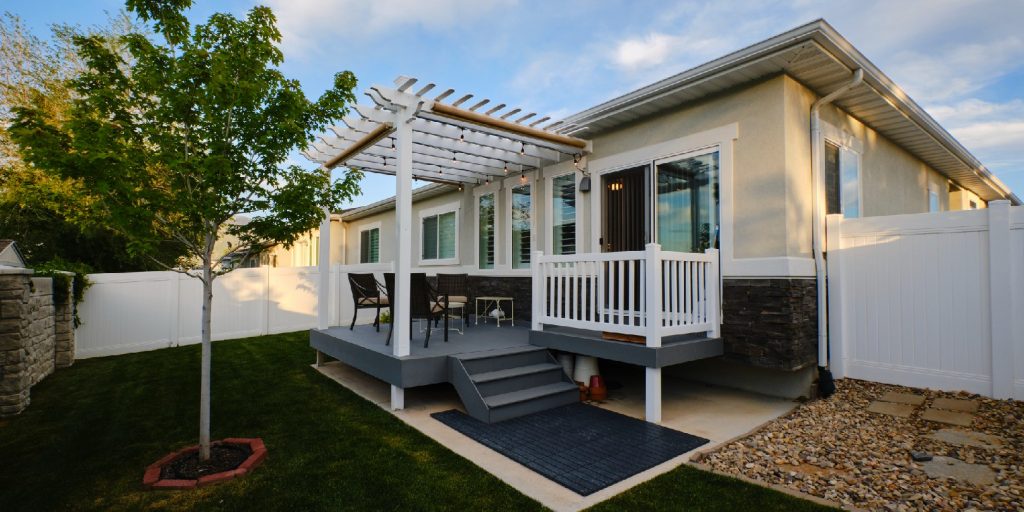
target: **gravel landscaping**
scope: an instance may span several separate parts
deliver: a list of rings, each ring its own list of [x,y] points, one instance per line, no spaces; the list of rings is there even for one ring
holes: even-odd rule
[[[988,399],[974,395],[939,392],[846,379],[837,382],[837,393],[829,399],[811,401],[745,438],[726,445],[704,456],[701,461],[713,469],[787,487],[852,507],[875,510],[1024,510],[1024,402]],[[869,406],[877,410],[881,396],[890,396],[921,395],[925,400],[918,405],[906,404],[900,415],[868,411]],[[937,415],[968,415],[969,426],[959,426],[923,419]],[[979,408],[973,413],[942,411],[939,406],[955,408],[967,403],[971,399]],[[931,461],[914,462],[910,452],[919,452]]]

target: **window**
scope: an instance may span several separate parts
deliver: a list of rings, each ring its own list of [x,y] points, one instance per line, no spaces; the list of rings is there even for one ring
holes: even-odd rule
[[[568,255],[576,253],[576,186],[574,174],[566,174],[553,178],[552,183],[552,254],[559,255]]]
[[[938,191],[934,185],[929,185],[928,196],[928,212],[941,212],[941,207],[940,200]]]
[[[478,197],[478,242],[479,252],[478,256],[479,268],[484,269],[493,269],[495,262],[495,194],[493,192]]]
[[[849,149],[843,148],[830,142],[825,142],[825,181],[826,209],[828,214],[842,213],[846,218],[856,218],[860,216],[859,154]]]
[[[359,263],[379,263],[379,257],[380,229],[378,226],[360,230],[360,250]]]
[[[531,185],[525,184],[511,188],[511,246],[512,256],[511,260],[513,269],[529,268],[531,245],[532,204]]]
[[[657,240],[664,250],[687,252],[701,252],[710,248],[718,248],[719,212],[718,182],[719,178],[719,155],[718,151],[701,155],[656,162],[657,204]]]
[[[973,210],[978,208],[977,202],[973,200],[970,200],[969,203],[969,208]]]
[[[444,262],[454,262],[456,257],[457,221],[455,210],[442,213],[434,214],[422,217],[421,221],[422,233],[421,260],[437,263]]]

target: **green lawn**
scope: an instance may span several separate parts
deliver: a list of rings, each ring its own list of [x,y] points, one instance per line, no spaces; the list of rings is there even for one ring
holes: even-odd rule
[[[140,485],[143,468],[171,450],[195,443],[197,428],[199,346],[193,346],[82,361],[47,378],[32,391],[32,405],[22,415],[0,421],[0,507],[1,511],[185,509],[218,510],[539,510],[540,505],[380,409],[313,370],[307,332],[214,343],[213,437],[263,437],[270,456],[253,474],[236,481],[186,492],[145,492]],[[682,467],[601,505],[608,509],[693,508],[697,510],[810,510],[814,506],[769,490]]]

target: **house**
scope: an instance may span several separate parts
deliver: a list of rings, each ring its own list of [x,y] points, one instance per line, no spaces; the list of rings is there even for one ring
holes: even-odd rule
[[[14,240],[0,240],[0,266],[5,266],[9,267],[22,268],[26,266],[24,258]]]
[[[307,156],[327,168],[344,165],[397,176],[397,197],[342,213],[343,236],[320,237],[331,251],[343,251],[346,268],[385,264],[397,271],[397,296],[408,292],[408,272],[469,273],[474,294],[513,296],[516,315],[531,318],[527,344],[645,366],[648,420],[660,419],[661,371],[680,364],[692,376],[780,395],[806,395],[820,369],[828,366],[827,319],[825,315],[825,214],[865,217],[984,207],[991,200],[1021,201],[913,100],[827,23],[820,19],[552,123],[465,95],[400,76],[394,87],[371,87],[367,94],[373,102],[308,150]],[[396,307],[394,346],[365,344],[368,335],[323,326],[310,334],[312,347],[392,383],[392,407],[402,408],[404,388],[448,379],[455,384],[472,414],[473,392],[461,389],[474,375],[460,375],[461,362],[448,359],[448,368],[412,366],[419,354],[409,344],[408,314]],[[436,183],[412,191],[412,178]]]
[[[320,235],[318,230],[312,230],[300,235],[295,242],[288,246],[281,244],[267,243],[256,249],[241,244],[237,237],[223,232],[215,244],[214,255],[220,261],[222,266],[229,266],[234,268],[275,267],[294,267],[317,266],[319,262],[319,251]],[[332,230],[336,240],[343,240],[343,236],[340,213],[333,213],[332,218]],[[342,263],[340,245],[332,250],[331,264]],[[247,218],[239,218],[234,222],[248,222]]]

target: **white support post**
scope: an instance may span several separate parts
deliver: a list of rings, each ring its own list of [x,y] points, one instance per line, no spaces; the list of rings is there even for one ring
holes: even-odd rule
[[[1013,329],[1014,313],[1010,274],[1011,268],[1010,219],[1009,202],[1005,200],[991,201],[988,206],[989,234],[989,276],[990,298],[989,315],[991,331],[992,383],[992,397],[996,399],[1012,398],[1014,390],[1014,364]]]
[[[708,321],[711,325],[711,329],[707,333],[708,338],[720,338],[722,321],[720,296],[722,284],[721,277],[719,251],[718,249],[706,249],[705,254],[709,256],[711,260],[708,267],[708,271],[705,282],[706,294],[705,298],[706,304]]]
[[[662,317],[663,311],[661,297],[661,285],[662,281],[660,245],[655,243],[646,244],[644,269],[645,277],[645,334],[647,347],[660,347],[662,343],[661,335],[662,329]],[[660,422],[660,370],[658,370],[658,398],[659,420]],[[651,396],[650,381],[651,375],[648,367],[648,400]]]
[[[398,151],[398,169],[396,177],[396,211],[395,280],[395,294],[397,298],[392,305],[393,313],[393,354],[398,357],[404,357],[410,355],[410,297],[411,285],[410,276],[413,250],[412,243],[412,163],[413,137],[408,108],[403,108],[399,114],[396,124],[396,143]],[[400,388],[392,387],[393,409],[396,397],[400,408],[402,402]]]
[[[404,388],[399,387],[395,385],[391,385],[390,404],[392,410],[400,410],[404,409]]]
[[[330,271],[330,250],[331,214],[329,208],[324,208],[324,219],[321,223],[319,230],[318,265],[319,269],[318,318],[318,329],[326,329],[329,327],[330,303],[330,290],[331,286]]]
[[[662,419],[662,379],[661,368],[645,367],[645,385],[646,389],[645,398],[645,420],[652,423],[661,423]]]
[[[842,252],[841,243],[843,214],[833,214],[826,217],[826,255],[828,308],[829,367],[835,379],[846,378],[847,347],[844,341],[844,325],[842,279]]]
[[[532,307],[531,322],[531,329],[537,331],[543,330],[543,326],[541,319],[546,309],[546,284],[541,262],[544,255],[543,251],[535,251],[533,257],[531,264],[531,274],[532,292],[531,303]]]

